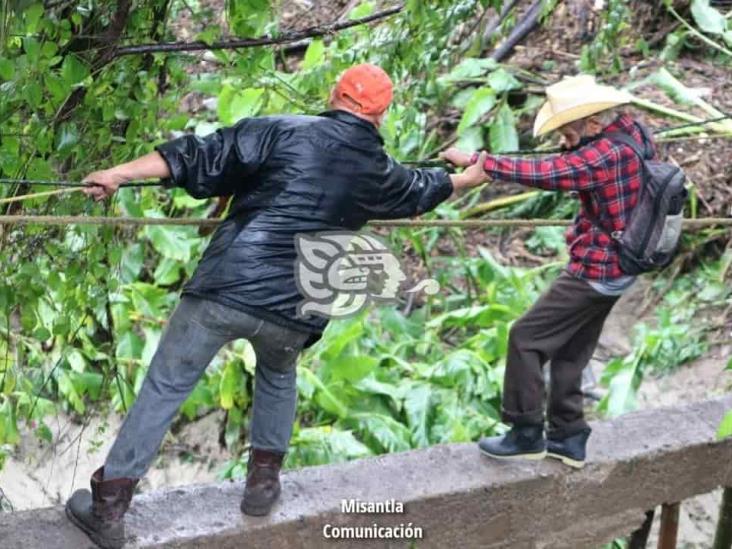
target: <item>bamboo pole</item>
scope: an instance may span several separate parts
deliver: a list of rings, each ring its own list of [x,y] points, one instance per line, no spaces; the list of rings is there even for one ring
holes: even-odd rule
[[[484,213],[507,207],[527,200],[540,194],[540,191],[529,191],[520,194],[500,197],[478,205],[466,211],[461,217],[466,218],[475,217]]]
[[[63,194],[82,190],[82,188],[64,188],[56,190],[50,191],[46,191],[28,194],[9,197],[0,199],[0,204],[4,204],[17,202],[37,198],[46,197]]]

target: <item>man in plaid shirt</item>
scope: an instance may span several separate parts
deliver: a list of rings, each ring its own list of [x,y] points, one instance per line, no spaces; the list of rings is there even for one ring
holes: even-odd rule
[[[584,465],[586,443],[591,430],[583,417],[582,373],[595,349],[606,317],[619,297],[636,279],[621,272],[615,241],[608,235],[623,230],[637,199],[641,183],[641,161],[630,147],[602,136],[611,132],[625,132],[644,145],[644,137],[631,116],[614,109],[630,100],[624,92],[596,84],[592,77],[581,76],[567,79],[547,89],[547,103],[538,114],[534,129],[535,136],[558,130],[568,153],[534,159],[487,155],[484,166],[486,173],[494,179],[542,189],[577,193],[581,204],[579,213],[565,235],[570,257],[568,267],[527,313],[514,323],[510,332],[501,417],[513,427],[505,436],[482,439],[478,445],[490,457],[540,459],[548,455],[576,468]],[[444,159],[458,166],[468,166],[476,161],[476,157],[452,148],[442,154]],[[548,423],[547,440],[544,439],[544,409],[545,391],[542,367],[550,361],[550,388],[547,409]]]

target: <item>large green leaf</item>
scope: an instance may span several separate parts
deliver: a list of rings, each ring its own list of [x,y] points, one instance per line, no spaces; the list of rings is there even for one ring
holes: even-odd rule
[[[145,236],[149,239],[156,251],[165,257],[180,261],[189,261],[191,257],[191,251],[197,240],[194,230],[190,227],[162,226],[150,225],[145,227],[144,232]]]
[[[2,405],[0,405],[0,445],[5,444],[17,444],[21,438],[18,430],[15,411],[12,404],[9,399],[5,398]]]
[[[490,149],[492,153],[509,152],[518,150],[518,136],[515,124],[515,119],[512,110],[505,101],[498,111],[496,116],[490,127]]]
[[[467,151],[475,151],[483,149],[484,143],[482,128],[476,126],[472,126],[463,131],[455,145],[459,149]]]
[[[475,90],[468,101],[457,129],[457,133],[461,135],[470,127],[474,125],[484,115],[492,109],[496,102],[495,92],[491,88],[483,87]]]
[[[136,334],[132,332],[126,332],[119,337],[117,341],[116,352],[115,354],[117,358],[139,359],[141,355],[144,344],[141,338]]]
[[[432,392],[432,388],[429,384],[419,383],[411,386],[405,395],[404,402],[404,408],[412,434],[413,440],[416,446],[421,447],[428,446],[430,442],[428,437],[429,425],[429,417],[431,408]]]
[[[301,67],[306,70],[319,66],[323,63],[325,51],[325,46],[322,39],[314,39],[308,47],[305,53]]]
[[[488,83],[493,90],[498,94],[515,89],[521,88],[521,84],[512,74],[502,67],[500,67],[488,75]]]
[[[88,66],[78,56],[71,54],[65,57],[61,69],[63,78],[69,86],[75,86],[80,84],[89,76],[90,72]]]
[[[316,388],[315,395],[315,400],[322,409],[338,417],[343,418],[348,416],[348,408],[313,372],[306,368],[298,368],[298,375],[304,377],[307,382]]]
[[[640,380],[639,366],[643,352],[637,352],[634,356],[624,359],[614,359],[607,365],[602,377],[603,382],[608,384],[609,389],[608,393],[599,404],[599,409],[609,417],[615,417],[636,409],[636,395]]]
[[[348,418],[357,421],[358,430],[371,437],[373,437],[385,451],[390,452],[404,451],[410,449],[410,432],[406,426],[398,422],[393,418],[384,414],[370,413],[355,413]]]
[[[246,88],[240,91],[230,84],[226,84],[219,95],[218,106],[218,113],[220,122],[224,125],[231,125],[244,118],[254,116],[258,113],[263,104],[264,88]]]
[[[477,78],[483,75],[487,72],[496,68],[498,63],[489,58],[465,58],[456,66],[451,70],[449,74],[442,78],[443,81],[448,82]]]
[[[335,380],[346,380],[352,383],[356,382],[370,374],[378,365],[380,361],[378,358],[366,355],[341,355],[328,364],[328,369]]]
[[[712,34],[723,34],[727,29],[727,21],[720,11],[711,6],[709,0],[692,0],[691,9],[692,16],[699,27],[705,32]]]
[[[237,0],[227,2],[227,14],[230,27],[238,37],[245,38],[255,37],[261,35],[272,20],[273,12],[269,0]]]

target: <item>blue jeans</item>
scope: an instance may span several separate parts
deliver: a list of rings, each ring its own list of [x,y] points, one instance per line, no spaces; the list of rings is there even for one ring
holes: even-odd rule
[[[297,393],[296,384],[296,360],[309,334],[283,327],[230,307],[209,300],[184,295],[172,316],[153,358],[137,399],[127,415],[105,461],[104,480],[124,477],[139,478],[145,474],[156,455],[164,437],[180,407],[204,373],[211,360],[224,345],[236,339],[243,338],[250,340],[256,354],[256,363],[253,408],[251,427],[251,444],[254,448],[285,453],[288,447],[295,415]]]

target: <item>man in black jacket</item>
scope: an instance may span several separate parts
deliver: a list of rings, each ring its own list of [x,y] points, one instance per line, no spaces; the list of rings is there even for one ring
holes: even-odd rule
[[[377,130],[392,99],[392,84],[385,72],[372,65],[358,65],[345,72],[331,94],[331,110],[318,116],[275,116],[246,119],[203,138],[188,135],[158,146],[155,152],[128,163],[88,175],[88,193],[98,200],[111,196],[123,181],[158,177],[198,198],[233,195],[228,216],[216,231],[169,322],[136,401],[125,420],[103,466],[91,476],[91,492],[82,489],[73,494],[66,507],[68,517],[102,547],[120,547],[124,541],[123,519],[137,482],[151,464],[175,415],[219,349],[233,339],[246,338],[252,343],[257,358],[249,462],[242,512],[252,515],[267,515],[280,493],[279,470],[289,442],[296,405],[295,363],[300,350],[319,338],[328,319],[297,316],[296,307],[303,298],[295,282],[295,234],[335,230],[358,230],[372,219],[409,217],[429,211],[457,190],[487,181],[480,161],[457,176],[440,169],[406,169],[383,151],[383,142]]]

